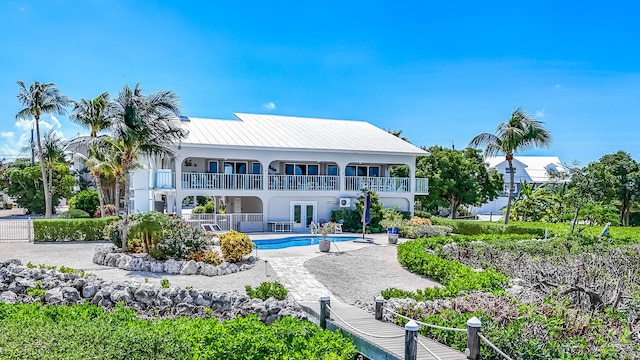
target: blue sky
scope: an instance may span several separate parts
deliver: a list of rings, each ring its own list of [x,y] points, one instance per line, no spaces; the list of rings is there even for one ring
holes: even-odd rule
[[[0,1],[0,46],[0,157],[10,158],[19,152],[29,135],[30,124],[14,120],[18,109],[16,80],[53,82],[71,99],[92,98],[106,90],[115,96],[124,83],[141,83],[146,92],[169,88],[180,95],[184,115],[228,119],[239,112],[366,120],[379,127],[401,130],[414,144],[465,147],[473,136],[481,132],[493,132],[497,124],[508,119],[513,107],[522,107],[545,123],[554,136],[554,145],[548,149],[537,149],[524,154],[558,155],[564,163],[579,160],[583,166],[607,153],[624,150],[640,161],[638,106],[640,98],[640,22],[636,20],[640,6],[631,1],[583,2],[576,6],[571,2],[547,1],[440,2],[328,1],[221,2],[177,1]],[[70,123],[65,116],[43,118],[43,130],[54,128],[68,138],[85,131]]]

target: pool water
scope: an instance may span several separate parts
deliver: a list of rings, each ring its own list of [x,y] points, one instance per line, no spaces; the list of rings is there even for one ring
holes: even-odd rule
[[[323,236],[313,236],[307,235],[305,236],[296,236],[292,237],[271,239],[259,240],[253,240],[259,250],[274,249],[281,249],[296,246],[305,246],[318,244],[322,237]],[[352,241],[357,239],[361,239],[361,237],[347,237],[327,236],[326,239],[335,242],[341,242]]]

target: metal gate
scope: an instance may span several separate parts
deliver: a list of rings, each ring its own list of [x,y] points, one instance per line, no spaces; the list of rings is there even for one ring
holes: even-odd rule
[[[12,242],[16,241],[25,242],[29,242],[33,241],[33,223],[32,219],[0,219],[0,242]]]

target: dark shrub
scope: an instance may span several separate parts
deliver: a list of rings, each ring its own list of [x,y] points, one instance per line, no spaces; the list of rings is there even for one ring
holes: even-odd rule
[[[94,214],[96,210],[99,206],[99,199],[97,191],[93,190],[82,190],[76,194],[70,199],[69,204],[71,208],[83,210],[89,214]]]

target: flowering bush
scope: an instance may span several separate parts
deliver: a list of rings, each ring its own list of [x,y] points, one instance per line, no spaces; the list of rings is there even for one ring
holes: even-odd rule
[[[324,223],[320,229],[323,239],[326,239],[326,236],[331,233],[335,231],[336,223],[334,222],[326,222],[328,223]]]
[[[194,260],[199,262],[203,262],[208,264],[217,265],[221,264],[222,261],[220,255],[217,251],[208,250],[201,251],[187,255],[187,260]]]

